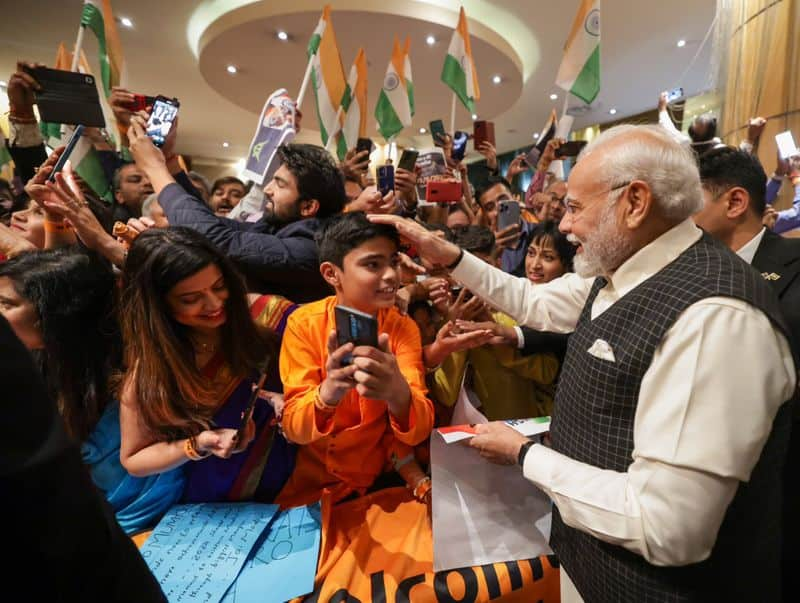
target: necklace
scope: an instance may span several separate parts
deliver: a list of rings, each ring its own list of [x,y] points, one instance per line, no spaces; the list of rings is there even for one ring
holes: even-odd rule
[[[211,354],[217,352],[217,345],[204,342],[197,341],[196,339],[192,338],[193,347],[197,353],[206,354]]]

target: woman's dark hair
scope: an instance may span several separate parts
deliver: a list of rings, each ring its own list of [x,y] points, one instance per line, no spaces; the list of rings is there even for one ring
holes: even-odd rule
[[[340,213],[347,202],[343,176],[330,154],[321,147],[307,144],[284,144],[279,147],[277,152],[280,160],[295,177],[300,200],[316,199],[320,205],[316,216],[321,219]]]
[[[121,365],[121,340],[114,310],[115,279],[110,264],[92,254],[73,247],[48,250],[38,250],[22,254],[0,265],[0,275],[10,279],[16,292],[34,306],[39,318],[39,327],[44,345],[44,350],[34,351],[51,395],[57,401],[68,431],[77,441],[83,441],[92,431],[110,399],[109,378]]]
[[[243,378],[262,368],[275,353],[276,339],[274,333],[257,328],[250,315],[244,282],[227,257],[201,235],[186,227],[146,230],[131,244],[123,275],[124,289],[122,298],[120,319],[125,347],[126,374],[123,387],[132,388],[144,425],[159,439],[175,439],[209,428],[211,418],[221,402],[219,392],[211,381],[198,370],[188,327],[175,320],[167,302],[167,294],[178,283],[211,265],[217,266],[221,272],[229,295],[225,303],[227,319],[221,329],[221,354],[232,376]]]
[[[573,262],[577,247],[569,242],[566,235],[559,230],[557,221],[547,220],[536,225],[531,232],[529,236],[529,246],[535,243],[548,241],[552,243],[552,247],[557,253],[566,272],[573,272]]]

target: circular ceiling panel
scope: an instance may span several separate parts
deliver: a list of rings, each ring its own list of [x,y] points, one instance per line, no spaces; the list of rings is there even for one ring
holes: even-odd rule
[[[270,15],[261,14],[253,5],[217,19],[200,34],[198,45],[198,61],[201,74],[213,89],[228,100],[257,115],[269,94],[279,88],[286,88],[293,97],[298,94],[307,63],[306,45],[320,17],[321,10],[274,14],[276,2],[269,2]],[[448,27],[426,19],[362,10],[336,10],[332,11],[333,24],[346,76],[359,48],[363,46],[368,62],[368,136],[378,139],[377,124],[373,116],[375,106],[389,60],[395,35],[411,38],[410,56],[415,92],[416,112],[412,126],[405,129],[397,139],[402,144],[426,144],[420,139],[420,128],[427,128],[430,120],[441,119],[449,126],[452,93],[439,78],[458,14],[451,14],[453,25]],[[508,43],[493,32],[488,32],[485,40],[471,31],[472,52],[478,70],[481,95],[476,112],[481,119],[492,119],[508,110],[519,98],[522,91],[521,61]],[[313,90],[309,87],[301,108],[304,114],[302,141],[320,144]],[[471,129],[471,115],[457,102],[456,129]],[[236,73],[230,73],[229,66],[236,67]],[[430,35],[436,41],[428,44]]]

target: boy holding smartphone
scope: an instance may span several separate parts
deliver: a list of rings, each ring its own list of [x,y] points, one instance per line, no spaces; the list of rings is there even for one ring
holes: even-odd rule
[[[318,501],[324,489],[329,490],[335,503],[353,494],[363,495],[381,474],[396,466],[392,457],[407,457],[412,447],[427,439],[433,427],[434,410],[426,395],[420,335],[415,323],[395,309],[395,298],[399,283],[397,272],[399,241],[394,229],[370,223],[362,212],[350,212],[331,219],[317,236],[322,277],[335,289],[335,295],[303,306],[290,317],[284,335],[280,358],[280,372],[284,387],[285,405],[282,423],[286,438],[300,445],[295,471],[276,502],[285,506],[295,506]],[[352,308],[376,318],[378,326],[378,347],[337,344],[335,309],[337,305]],[[349,356],[353,357],[350,365],[342,362]]]

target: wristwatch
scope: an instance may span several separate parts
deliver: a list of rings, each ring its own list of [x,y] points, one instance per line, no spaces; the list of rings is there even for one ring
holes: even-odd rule
[[[530,440],[522,444],[519,452],[517,462],[520,466],[524,466],[524,460],[527,453],[529,449],[533,446],[535,442]]]

